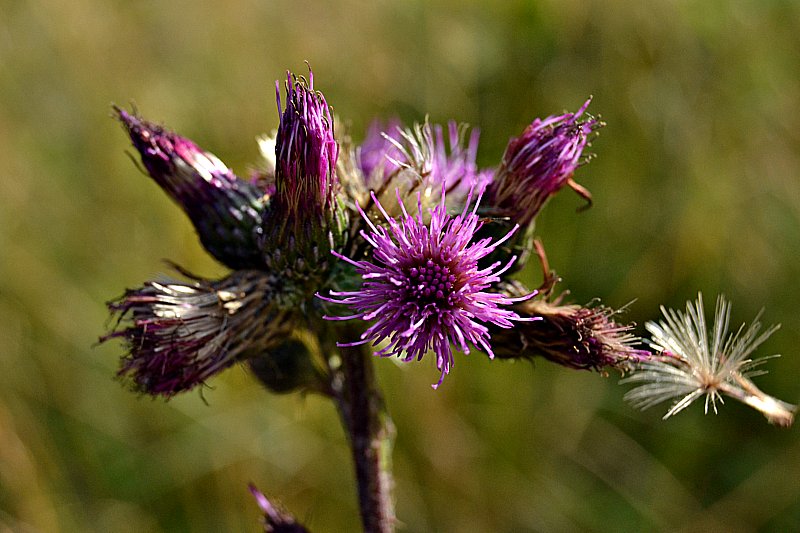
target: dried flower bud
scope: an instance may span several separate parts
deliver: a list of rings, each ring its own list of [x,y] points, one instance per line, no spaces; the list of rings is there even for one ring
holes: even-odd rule
[[[514,138],[508,144],[502,162],[488,190],[488,204],[495,208],[498,215],[510,217],[513,222],[525,228],[532,222],[547,200],[565,185],[569,185],[585,198],[590,201],[590,193],[571,180],[573,172],[582,164],[582,153],[588,141],[590,133],[602,124],[593,118],[578,121],[592,99],[588,99],[577,112],[535,120],[525,129],[520,137]]]
[[[124,338],[129,351],[123,358],[119,375],[131,377],[135,389],[148,394],[169,397],[204,383],[207,379],[242,359],[259,355],[273,348],[289,334],[292,324],[286,311],[276,309],[272,301],[274,280],[263,271],[241,270],[219,281],[197,279],[193,284],[176,281],[146,283],[144,287],[128,291],[120,300],[109,303],[109,308],[118,315],[118,328],[101,339]]]
[[[252,268],[262,265],[263,261],[257,245],[257,236],[265,209],[266,198],[263,191],[254,184],[237,178],[221,161],[212,154],[204,151],[191,141],[118,108],[114,108],[140,155],[145,169],[156,182],[187,214],[194,225],[203,246],[218,260],[231,268]]]
[[[295,518],[288,512],[275,506],[268,498],[251,483],[249,486],[250,491],[264,515],[262,523],[265,533],[309,533],[305,527],[297,522]]]
[[[613,319],[620,311],[595,303],[584,306],[573,304],[563,304],[560,296],[553,301],[546,299],[532,299],[518,303],[512,308],[522,317],[537,317],[541,320],[516,323],[513,329],[492,329],[492,344],[497,358],[508,359],[532,358],[540,356],[564,366],[577,369],[600,370],[610,367],[624,372],[632,370],[637,362],[651,358],[652,354],[645,350],[634,348],[639,339],[630,333],[632,326],[618,323]],[[524,293],[525,289],[519,285],[505,284],[504,291],[513,294]]]

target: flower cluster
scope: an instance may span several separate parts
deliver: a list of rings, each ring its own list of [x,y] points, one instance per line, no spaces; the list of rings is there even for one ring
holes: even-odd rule
[[[473,346],[494,357],[491,331],[513,328],[515,324],[543,320],[543,316],[520,313],[511,306],[535,294],[510,297],[496,287],[516,259],[507,242],[536,216],[530,209],[497,232],[486,232],[479,210],[507,214],[511,189],[525,198],[546,198],[558,190],[573,171],[595,121],[577,122],[581,113],[534,121],[519,139],[512,140],[499,169],[479,169],[476,163],[479,132],[453,122],[444,127],[426,122],[405,128],[396,118],[384,128],[375,122],[360,147],[336,139],[333,115],[323,95],[315,90],[312,72],[306,78],[287,74],[284,101],[277,83],[279,123],[275,136],[259,140],[267,163],[248,181],[237,178],[222,162],[190,141],[121,109],[116,110],[149,174],[189,215],[205,248],[235,272],[222,280],[149,282],[108,305],[119,316],[118,327],[105,338],[122,337],[128,345],[120,373],[131,378],[136,390],[168,396],[201,384],[222,369],[247,358],[258,377],[275,391],[294,388],[293,370],[313,368],[309,350],[297,350],[291,338],[294,329],[312,329],[330,301],[354,308],[355,315],[325,317],[333,320],[351,318],[363,321],[359,343],[374,343],[377,355],[415,360],[432,351],[440,374],[439,385],[454,363],[453,347],[466,354]],[[408,201],[417,202],[416,214],[406,211]],[[485,190],[490,205],[480,205]]]
[[[244,360],[259,380],[276,393],[302,389],[331,393],[335,388],[333,356],[336,335],[340,348],[371,344],[375,354],[413,361],[431,353],[440,374],[436,389],[453,367],[456,352],[469,353],[473,347],[504,360],[541,356],[569,368],[633,372],[632,382],[645,383],[628,396],[642,406],[679,396],[671,415],[704,394],[713,406],[723,393],[759,407],[780,424],[789,421],[790,406],[758,395],[746,376],[751,365],[745,357],[763,340],[752,328],[718,346],[727,328],[728,304],[721,303],[712,346],[707,346],[700,302],[684,315],[665,312],[666,323],[650,325],[653,351],[640,347],[629,325],[618,322],[618,311],[600,304],[574,305],[552,297],[552,285],[533,292],[508,277],[536,250],[551,281],[541,244],[531,238],[535,218],[550,197],[567,185],[589,200],[590,194],[573,180],[573,173],[589,159],[583,152],[601,122],[586,113],[589,99],[577,111],[535,120],[510,141],[496,169],[477,166],[479,130],[452,122],[444,126],[425,122],[408,127],[396,119],[371,125],[362,144],[353,143],[348,131],[335,131],[332,111],[309,73],[307,78],[287,73],[283,98],[276,82],[279,125],[274,135],[259,139],[265,162],[248,180],[240,179],[218,159],[189,140],[117,107],[116,112],[150,176],[189,215],[201,242],[214,257],[234,271],[218,281],[188,275],[190,281],[150,281],[108,305],[118,319],[116,328],[103,339],[123,338],[127,346],[120,372],[141,392],[168,397],[202,384],[223,369]],[[352,327],[338,328],[347,319]]]

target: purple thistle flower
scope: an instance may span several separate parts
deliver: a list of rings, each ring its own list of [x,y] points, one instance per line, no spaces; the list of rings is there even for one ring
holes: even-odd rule
[[[382,180],[384,176],[390,175],[397,170],[399,166],[396,161],[402,155],[394,143],[400,141],[403,129],[402,122],[396,118],[392,118],[385,125],[379,120],[374,120],[369,126],[364,140],[358,150],[358,165],[368,183],[374,181],[370,178],[375,174],[379,175]]]
[[[187,214],[192,222],[204,247],[217,259],[231,268],[251,268],[264,264],[255,242],[267,199],[265,192],[252,183],[240,179],[215,156],[202,150],[192,141],[144,120],[119,108],[114,108],[139,153],[143,164],[148,173]]]
[[[313,74],[309,68],[308,80],[288,73],[285,84],[286,106],[281,113],[280,85],[276,82],[277,99],[280,121],[276,139],[276,162],[275,175],[277,191],[275,208],[278,219],[294,218],[300,223],[315,215],[324,220],[325,213],[331,210],[334,203],[337,181],[335,170],[339,147],[334,137],[334,121],[323,95],[313,89]]]
[[[127,291],[120,300],[109,303],[109,308],[118,315],[120,328],[103,337],[101,341],[121,337],[127,341],[128,353],[123,359],[119,375],[131,377],[135,389],[148,394],[169,397],[204,383],[207,379],[241,359],[263,354],[285,338],[291,330],[291,322],[286,311],[274,309],[270,298],[274,281],[264,272],[253,270],[240,270],[219,281],[198,280],[189,284],[177,281],[149,282],[142,288]]]
[[[482,222],[475,212],[481,198],[476,201],[473,211],[468,211],[469,198],[461,214],[454,217],[446,212],[444,190],[437,206],[429,210],[430,222],[424,222],[421,194],[417,194],[418,214],[412,217],[406,210],[398,190],[396,199],[403,214],[397,220],[389,216],[373,192],[372,199],[389,226],[376,225],[358,208],[370,231],[361,231],[362,236],[373,248],[372,260],[354,260],[334,252],[337,257],[355,266],[363,281],[360,290],[349,292],[330,292],[336,299],[319,296],[324,300],[347,305],[358,311],[355,315],[342,317],[323,317],[330,320],[360,319],[374,322],[362,333],[360,341],[339,345],[347,346],[388,341],[388,345],[375,353],[381,356],[399,356],[405,361],[420,360],[429,350],[433,350],[441,377],[433,387],[438,388],[454,363],[451,343],[468,355],[470,343],[494,357],[489,340],[489,324],[502,328],[510,328],[520,317],[506,306],[529,297],[513,299],[503,294],[487,291],[508,268],[514,259],[497,271],[498,261],[482,269],[478,267],[478,261],[489,254],[515,231],[516,227],[503,238],[492,243],[489,238],[471,242]]]
[[[415,173],[425,195],[434,198],[442,189],[449,197],[448,203],[463,204],[465,198],[473,190],[481,195],[490,177],[487,171],[479,172],[476,163],[479,129],[473,129],[467,139],[468,126],[451,120],[448,124],[448,135],[446,139],[442,125],[432,125],[427,122],[401,132],[401,139],[391,141],[400,151],[402,156],[398,161],[401,167],[411,170]]]
[[[461,209],[472,190],[481,195],[491,178],[492,170],[478,170],[476,163],[479,130],[473,129],[467,138],[468,126],[450,120],[445,138],[443,127],[426,122],[407,129],[396,129],[392,135],[384,133],[385,168],[393,170],[389,173],[375,172],[365,178],[366,186],[374,191],[388,213],[394,216],[400,216],[400,206],[395,203],[396,190],[405,198],[420,192],[423,206],[426,210],[438,204],[444,191],[448,207]]]
[[[583,162],[581,157],[591,132],[602,125],[596,119],[578,120],[591,102],[589,98],[575,114],[571,113],[535,120],[525,129],[520,137],[511,139],[505,151],[501,165],[488,189],[489,203],[500,215],[509,217],[514,222],[524,227],[531,223],[548,199],[565,185],[569,185],[590,203],[591,197],[588,191],[572,180],[573,173]]]
[[[456,196],[460,202],[468,196],[473,188],[481,195],[492,178],[493,170],[489,169],[480,171],[476,163],[480,131],[476,127],[470,131],[467,139],[468,126],[464,124],[459,124],[454,121],[449,121],[447,143],[445,141],[442,125],[434,126],[434,143],[432,167],[432,182],[445,184],[449,196]]]

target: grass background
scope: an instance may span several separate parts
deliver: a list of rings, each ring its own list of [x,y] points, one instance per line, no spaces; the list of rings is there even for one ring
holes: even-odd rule
[[[792,1],[576,1],[509,2],[348,0],[338,2],[229,0],[218,2],[0,0],[0,531],[99,532],[257,531],[258,511],[245,486],[251,480],[320,532],[354,530],[358,523],[349,455],[332,405],[313,397],[274,397],[259,389],[240,367],[214,380],[204,399],[192,392],[165,403],[135,396],[113,379],[121,349],[113,344],[91,347],[106,327],[105,301],[165,270],[162,257],[211,277],[225,272],[203,253],[185,216],[126,158],[127,139],[110,115],[110,104],[135,102],[142,113],[197,141],[242,174],[257,155],[255,136],[277,126],[273,81],[311,62],[319,88],[358,135],[373,116],[465,121],[482,127],[481,164],[496,165],[507,141],[535,117],[575,109],[592,93],[591,109],[609,123],[592,147],[599,157],[576,175],[594,194],[595,208],[576,216],[581,199],[565,191],[541,214],[537,228],[553,264],[578,302],[600,297],[611,306],[634,301],[627,317],[640,323],[658,316],[658,305],[681,306],[701,289],[710,303],[719,291],[734,300],[734,322],[749,321],[763,305],[765,322],[784,324],[762,351],[785,354],[758,383],[767,391],[797,404],[800,367],[800,261],[800,4]],[[461,358],[444,386],[436,393],[428,386],[438,376],[430,360],[403,367],[381,360],[378,370],[398,429],[396,452],[397,510],[404,531],[800,531],[800,444],[796,429],[773,429],[754,411],[729,403],[718,416],[704,416],[699,405],[664,423],[659,409],[641,413],[624,404],[617,377],[572,371],[549,364],[504,364],[476,355]]]

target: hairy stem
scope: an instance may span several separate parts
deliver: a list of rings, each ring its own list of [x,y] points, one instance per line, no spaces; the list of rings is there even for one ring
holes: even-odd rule
[[[338,406],[351,446],[355,467],[362,524],[366,533],[386,533],[394,531],[395,518],[392,494],[393,480],[391,469],[391,454],[395,429],[387,412],[375,379],[372,357],[362,346],[340,348],[341,365],[336,373],[333,385]]]

